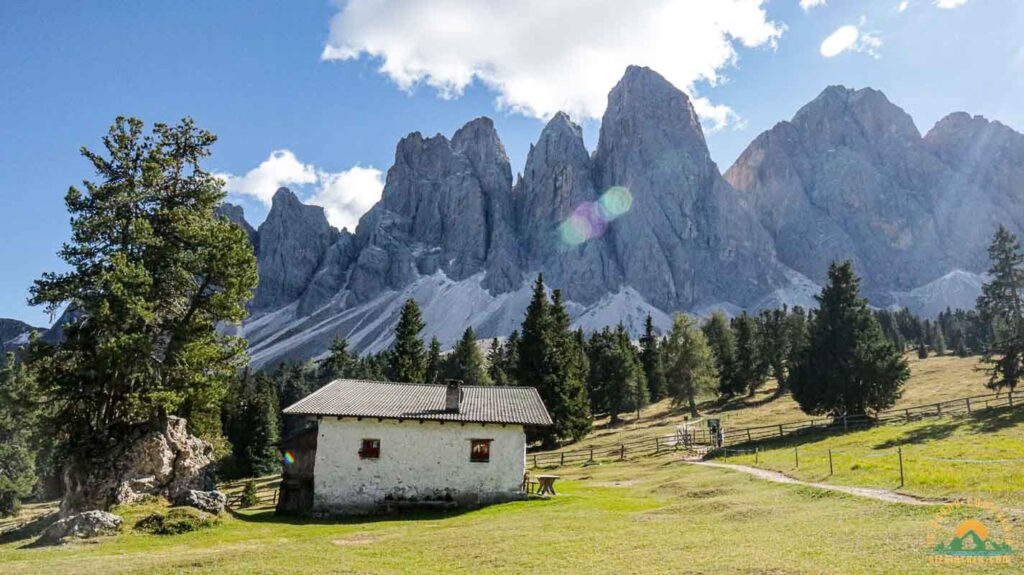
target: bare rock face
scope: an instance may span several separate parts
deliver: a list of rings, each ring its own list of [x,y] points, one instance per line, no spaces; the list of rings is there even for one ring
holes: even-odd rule
[[[353,268],[349,286],[357,301],[366,301],[386,290],[404,287],[420,275],[430,275],[440,270],[455,281],[486,271],[485,285],[496,291],[505,291],[519,283],[511,214],[511,171],[507,157],[490,119],[480,118],[465,125],[449,140],[441,134],[426,139],[419,133],[410,134],[398,144],[394,164],[389,170],[381,201],[362,218],[357,229],[355,244],[360,253]]]
[[[260,275],[259,284],[252,304],[254,309],[272,309],[289,304],[302,296],[321,263],[325,253],[338,237],[338,232],[328,222],[322,207],[302,204],[288,188],[281,188],[274,195],[271,209],[265,221],[259,228],[258,266]]]
[[[602,192],[618,185],[628,189],[633,199],[632,208],[612,224],[608,232],[623,275],[623,283],[639,291],[647,301],[664,310],[689,309],[707,303],[726,301],[746,307],[785,281],[775,259],[774,245],[741,196],[722,178],[707,149],[698,118],[687,96],[651,69],[631,66],[609,95],[608,106],[601,124],[599,145],[594,156],[597,189]]]
[[[234,223],[243,229],[254,249],[258,250],[259,244],[257,231],[251,226],[245,218],[244,209],[240,206],[226,202],[216,209],[217,215],[225,218]]]
[[[116,534],[123,522],[123,517],[104,511],[92,510],[66,517],[54,523],[43,532],[39,541],[44,544],[58,544],[70,539],[83,539]]]
[[[1024,176],[1024,137],[1000,124],[960,113],[947,116],[922,138],[909,115],[878,91],[831,86],[803,108],[788,122],[782,122],[756,138],[724,176],[732,185],[746,194],[761,222],[772,235],[782,262],[820,283],[831,260],[851,259],[864,279],[864,289],[875,305],[888,305],[890,293],[918,288],[957,269],[978,273],[985,269],[987,245],[1000,222],[1018,231],[1024,223],[1024,208],[1020,201],[1019,184]]]
[[[580,243],[566,242],[560,233],[560,226],[577,210],[598,200],[594,182],[593,164],[585,147],[580,127],[572,122],[566,114],[558,113],[546,125],[536,145],[531,146],[522,177],[513,190],[516,221],[524,268],[529,271],[543,270],[549,283],[562,289],[568,298],[581,303],[592,303],[622,283],[620,264],[613,258],[609,243],[601,236]]]
[[[174,502],[191,491],[212,491],[215,487],[212,465],[213,461],[213,449],[210,444],[188,433],[186,420],[171,416],[164,425],[137,435],[136,439],[123,447],[114,446],[106,453],[68,466],[64,473],[65,496],[61,504],[60,513],[64,518],[84,510],[105,509],[113,505],[135,503],[147,496],[162,496]]]

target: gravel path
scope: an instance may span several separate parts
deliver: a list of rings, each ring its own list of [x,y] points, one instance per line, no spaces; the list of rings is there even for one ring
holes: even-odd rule
[[[808,486],[891,503],[899,503],[913,505],[943,505],[947,501],[921,499],[884,489],[835,485],[831,484],[806,482],[788,476],[778,472],[743,465],[691,460],[685,460],[689,464],[733,470],[749,474],[761,479],[778,483]]]

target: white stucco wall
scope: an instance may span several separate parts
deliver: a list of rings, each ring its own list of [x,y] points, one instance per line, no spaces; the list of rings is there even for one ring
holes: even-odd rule
[[[345,418],[341,420],[326,417],[320,421],[314,475],[314,513],[354,513],[371,511],[389,500],[406,501],[441,500],[449,499],[465,504],[487,503],[518,498],[526,466],[525,453],[525,435],[522,426],[493,424],[472,424],[408,421]],[[491,439],[490,462],[470,462],[471,439]],[[363,439],[380,439],[380,459],[360,459],[359,452]]]

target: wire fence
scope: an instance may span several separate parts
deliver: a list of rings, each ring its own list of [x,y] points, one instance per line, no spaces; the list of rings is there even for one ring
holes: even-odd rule
[[[635,457],[682,451],[701,453],[728,448],[730,452],[735,452],[735,446],[754,445],[785,438],[809,434],[836,433],[861,430],[881,425],[912,422],[923,419],[959,415],[971,415],[976,412],[999,408],[1012,408],[1021,403],[1021,393],[1008,392],[980,395],[903,408],[880,411],[874,414],[815,419],[735,429],[724,429],[717,433],[705,428],[642,437],[620,442],[586,446],[581,448],[528,454],[528,461],[535,467],[556,467],[576,463],[595,463],[599,461],[623,460]]]
[[[941,465],[969,465],[1002,466],[1001,472],[1017,474],[1019,469],[1024,469],[1024,457],[998,458],[956,458],[929,456],[914,447],[899,445],[890,448],[862,450],[836,449],[821,447],[809,448],[803,445],[795,445],[791,447],[740,449],[724,447],[714,452],[723,462],[750,463],[761,468],[783,472],[800,471],[818,472],[821,476],[828,477],[860,474],[874,480],[879,487],[889,487],[894,484],[901,488],[913,482],[913,471],[918,470],[929,474],[938,469],[935,462]],[[986,467],[984,474],[993,472],[992,468]]]

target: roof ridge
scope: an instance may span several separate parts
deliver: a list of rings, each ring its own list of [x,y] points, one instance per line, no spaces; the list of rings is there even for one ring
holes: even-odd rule
[[[407,382],[385,381],[364,379],[352,378],[336,378],[321,388],[320,389],[339,382],[353,382],[377,384],[404,385],[408,386],[431,387],[446,387],[448,384],[440,383],[421,383]],[[463,384],[461,388],[504,389],[536,389],[536,386],[511,386],[489,385],[469,385]],[[306,397],[310,397],[319,391],[318,391]]]

